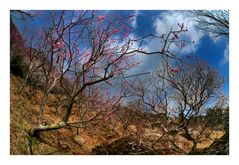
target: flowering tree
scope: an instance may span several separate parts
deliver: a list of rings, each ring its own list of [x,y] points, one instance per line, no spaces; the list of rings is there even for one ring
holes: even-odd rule
[[[108,84],[112,85],[112,81],[120,76],[123,78],[126,71],[140,64],[135,55],[138,54],[158,54],[171,59],[180,59],[177,55],[178,51],[172,51],[171,47],[177,47],[180,51],[185,45],[185,41],[179,38],[181,33],[188,32],[183,23],[179,23],[177,30],[170,29],[170,33],[157,36],[151,34],[140,37],[133,37],[130,35],[132,30],[130,24],[134,19],[134,15],[123,16],[117,15],[105,15],[95,11],[48,11],[44,16],[48,21],[48,25],[45,24],[39,29],[35,39],[28,41],[31,43],[29,56],[34,54],[33,58],[27,58],[30,63],[37,63],[37,72],[30,71],[29,77],[37,77],[38,82],[43,90],[43,95],[36,127],[30,131],[30,135],[37,135],[39,132],[58,129],[68,126],[72,126],[77,127],[80,121],[73,121],[69,119],[76,105],[82,106],[87,94],[92,101],[94,108],[97,101],[101,104],[108,107],[109,113],[107,111],[106,116],[110,116],[114,112],[111,107],[116,107],[123,96],[121,94],[114,97],[107,92],[103,95],[96,92],[95,91],[101,91],[103,85]],[[44,122],[44,110],[48,100],[49,94],[55,91],[60,91],[59,104],[58,109],[63,111],[62,115],[58,122],[49,124]],[[157,38],[162,43],[162,47],[157,51],[152,52],[144,48],[144,41],[151,38]],[[106,99],[106,102],[99,99],[100,97]],[[104,111],[101,107],[98,114]],[[90,95],[89,90],[94,90]],[[84,116],[84,110],[81,115]],[[38,16],[42,13],[39,11]]]
[[[43,52],[42,61],[44,61],[42,67],[43,74],[44,94],[43,103],[40,110],[38,126],[32,132],[32,134],[36,134],[37,132],[61,128],[69,124],[68,121],[72,111],[73,107],[87,88],[103,82],[106,82],[129,69],[139,64],[139,61],[133,59],[133,55],[140,48],[132,46],[135,41],[132,41],[129,37],[130,28],[128,25],[133,16],[121,17],[99,15],[94,11],[74,11],[70,12],[66,11],[59,11],[55,12],[52,12],[50,17],[51,23],[42,29],[41,42],[37,48]],[[41,117],[49,94],[55,86],[61,87],[65,95],[65,103],[66,111],[61,121],[55,124],[47,125],[41,125]]]

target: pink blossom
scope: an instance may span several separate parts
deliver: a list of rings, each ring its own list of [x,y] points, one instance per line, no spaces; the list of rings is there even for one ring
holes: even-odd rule
[[[77,48],[76,52],[77,50],[77,53],[80,53],[80,48]]]
[[[86,52],[85,53],[85,57],[91,56],[89,55],[92,54],[88,51]]]
[[[112,32],[112,34],[114,34],[118,32],[118,30],[117,29],[113,29]]]
[[[104,42],[108,37],[108,35],[107,34],[103,34],[102,39]],[[97,43],[98,45],[98,42]]]
[[[53,43],[52,46],[53,48],[57,47],[57,45]]]
[[[99,17],[98,15],[98,21],[99,23],[103,21],[105,18],[105,16],[104,15],[100,15]]]
[[[125,30],[126,28],[126,31],[129,31],[127,32],[131,31],[131,28],[124,24],[122,24],[122,26]]]
[[[112,60],[113,52],[111,50],[108,55],[109,60]]]
[[[113,72],[112,74],[114,75],[120,72],[121,70],[121,68],[116,68]]]
[[[181,71],[181,68],[177,67],[178,68],[170,68],[170,71],[173,73],[177,73]]]
[[[113,81],[111,79],[108,83],[112,86],[113,85]]]
[[[59,42],[56,43],[57,46],[61,46],[61,43]]]
[[[58,41],[57,43],[53,43],[52,46],[54,48],[63,48],[64,46],[64,42],[60,42]]]
[[[87,51],[83,53],[81,58],[79,59],[84,61],[82,62],[85,63],[86,63],[89,58],[89,57],[91,54],[91,52],[89,51]]]
[[[120,62],[116,60],[118,59],[112,59],[112,63],[116,65]]]
[[[129,66],[131,67],[135,67],[139,65],[142,61],[137,61],[133,63]]]

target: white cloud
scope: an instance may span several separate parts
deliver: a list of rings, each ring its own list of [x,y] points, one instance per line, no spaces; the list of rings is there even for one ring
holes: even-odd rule
[[[183,22],[185,27],[187,27],[188,31],[184,33],[181,34],[180,38],[181,38],[185,39],[186,43],[186,45],[181,52],[181,54],[192,54],[197,51],[198,47],[200,44],[202,37],[203,37],[209,34],[200,30],[196,28],[196,26],[197,22],[194,21],[194,17],[193,16],[190,12],[186,11],[164,11],[157,17],[156,17],[152,25],[153,25],[156,35],[160,36],[163,34],[167,34],[170,30],[172,27],[174,31],[175,30],[179,29],[178,23],[182,24]],[[144,72],[149,71],[156,68],[159,63],[160,63],[161,57],[160,55],[146,55],[140,54],[136,57],[141,60],[142,60],[142,62],[139,67],[135,68],[132,72]],[[162,44],[159,39],[154,38],[150,38],[146,40],[145,41],[144,48],[148,51],[160,51],[162,48]],[[221,64],[225,65],[228,61],[228,45],[225,50],[223,59],[221,60]],[[171,47],[171,50],[175,52],[176,46],[175,47]]]
[[[185,11],[164,11],[154,20],[153,24],[154,30],[155,28],[156,35],[160,36],[163,34],[167,34],[170,30],[172,27],[174,31],[175,30],[179,29],[178,23],[182,24],[183,22],[186,28],[187,27],[188,31],[180,36],[181,37],[187,41],[185,46],[181,52],[181,53],[185,54],[186,53],[194,53],[197,49],[200,42],[200,39],[206,34],[201,31],[197,30],[195,26],[196,22],[193,21],[193,18],[189,12]],[[143,61],[141,65],[133,70],[135,72],[144,72],[149,71],[155,69],[160,62],[161,58],[161,56],[157,55],[151,55],[149,56],[147,55],[140,54],[136,57]],[[159,39],[154,38],[150,38],[146,40],[146,45],[145,43],[144,48],[148,51],[159,51],[162,49],[163,43],[161,43]],[[171,48],[172,51],[177,50],[176,46]],[[195,43],[192,42],[194,41]]]
[[[133,14],[135,16],[133,21],[131,22],[131,26],[134,28],[138,27],[137,26],[137,18],[139,14],[139,11],[137,10],[135,10]]]
[[[185,39],[187,41],[186,44],[186,45],[183,50],[183,53],[191,53],[196,51],[198,44],[196,43],[199,43],[201,38],[205,35],[204,34],[203,32],[198,30],[195,28],[196,22],[195,22],[192,20],[193,18],[190,12],[186,11],[163,11],[156,19],[154,23],[154,26],[157,34],[160,35],[164,33],[168,33],[172,27],[174,31],[175,30],[179,29],[178,23],[182,24],[183,22],[186,27],[187,27],[188,31],[180,36]],[[194,45],[193,43],[194,41]]]
[[[226,49],[224,51],[224,55],[222,59],[220,64],[223,65],[228,63],[229,61],[229,45],[227,45]]]

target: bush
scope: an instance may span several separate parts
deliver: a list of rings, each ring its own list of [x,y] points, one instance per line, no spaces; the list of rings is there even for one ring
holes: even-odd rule
[[[210,123],[214,126],[223,125],[223,126],[225,130],[229,130],[229,108],[224,109],[218,108],[214,108],[216,109],[209,109],[207,113],[207,118],[212,122]]]
[[[25,76],[26,70],[26,64],[25,64],[22,56],[21,55],[17,55],[13,57],[12,57],[10,61],[10,70],[11,74],[13,74],[17,76],[20,76],[21,78],[25,78],[26,74]]]

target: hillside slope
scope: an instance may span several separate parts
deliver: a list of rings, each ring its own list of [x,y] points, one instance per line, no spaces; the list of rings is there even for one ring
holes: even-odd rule
[[[159,127],[151,127],[144,114],[137,112],[131,112],[129,115],[130,110],[121,110],[119,114],[125,113],[124,117],[126,118],[130,117],[130,122],[125,125],[125,123],[115,116],[106,121],[101,118],[85,123],[83,123],[82,128],[76,128],[68,127],[52,131],[42,132],[39,137],[30,137],[28,133],[36,124],[37,116],[39,112],[41,100],[43,96],[41,90],[36,90],[32,96],[29,85],[24,89],[20,95],[17,92],[21,78],[13,75],[11,75],[11,94],[10,117],[11,121],[10,130],[10,140],[11,144],[10,149],[10,153],[19,155],[38,154],[42,155],[49,154],[181,154],[189,152],[192,144],[182,136],[180,134],[163,136],[163,130]],[[55,113],[56,96],[54,94],[50,94],[48,103],[46,106],[44,113],[44,117],[48,123],[53,123],[58,121],[61,117],[61,113]],[[198,150],[202,150],[210,146],[214,140],[219,139],[225,134],[221,131],[213,131],[209,139],[205,139],[197,145]],[[69,121],[74,121],[78,116],[76,106],[74,112]],[[86,116],[87,117],[94,116],[94,111],[89,111]],[[176,142],[177,146],[173,147],[169,140],[172,139]],[[153,119],[151,116],[151,122]]]

